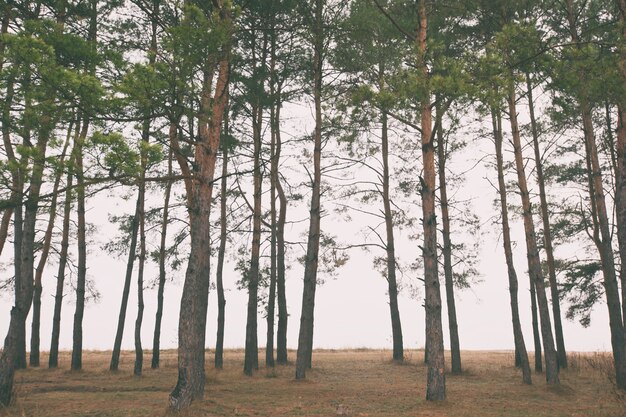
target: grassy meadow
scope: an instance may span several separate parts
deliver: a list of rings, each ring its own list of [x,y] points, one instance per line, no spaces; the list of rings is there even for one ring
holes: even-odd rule
[[[462,351],[464,374],[447,376],[447,400],[440,403],[425,402],[425,369],[422,351],[408,351],[406,364],[393,364],[390,350],[319,350],[314,352],[314,369],[307,372],[307,381],[295,381],[293,364],[272,369],[261,368],[252,378],[243,375],[243,350],[226,350],[224,370],[213,370],[213,352],[207,352],[207,382],[204,400],[196,403],[183,416],[415,416],[432,417],[455,416],[478,417],[515,416],[626,417],[626,397],[614,389],[610,381],[610,357],[605,354],[570,354],[570,368],[561,372],[561,387],[547,387],[542,374],[533,374],[533,386],[521,384],[521,373],[513,367],[513,352]],[[110,352],[90,351],[85,353],[82,372],[69,371],[70,355],[65,351],[60,357],[61,368],[54,370],[30,368],[16,373],[16,401],[9,409],[0,409],[0,416],[121,416],[168,416],[167,398],[176,381],[176,351],[163,352],[161,369],[151,371],[149,351],[144,360],[148,366],[142,377],[132,377],[134,353],[123,351],[120,370],[115,374],[108,371]],[[47,364],[47,356],[44,352],[41,364]],[[265,353],[260,351],[259,358],[263,364]],[[290,351],[290,359],[295,359],[295,352]]]

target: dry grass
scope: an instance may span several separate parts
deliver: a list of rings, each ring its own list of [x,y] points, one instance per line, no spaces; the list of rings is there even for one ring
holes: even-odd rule
[[[403,365],[392,363],[390,351],[357,349],[353,350],[321,350],[314,353],[314,369],[308,372],[306,381],[295,382],[293,365],[259,370],[252,378],[242,375],[243,351],[237,350],[226,351],[224,370],[217,371],[212,368],[212,354],[207,354],[207,386],[204,400],[195,404],[184,416],[447,416],[538,416],[622,417],[626,415],[626,403],[613,388],[610,379],[610,357],[600,354],[575,354],[570,356],[572,365],[569,370],[561,371],[561,387],[547,387],[542,375],[534,375],[534,386],[522,385],[520,372],[512,367],[513,356],[511,352],[463,352],[465,373],[447,378],[448,400],[441,403],[425,402],[425,368],[422,364],[422,352],[408,351],[409,360]],[[71,373],[67,368],[69,353],[62,354],[59,362],[67,367],[56,370],[32,369],[18,372],[16,379],[17,401],[10,409],[0,410],[1,416],[166,416],[167,397],[176,380],[176,351],[167,351],[162,354],[162,369],[156,370],[146,369],[142,378],[132,377],[133,352],[123,352],[121,370],[115,374],[108,371],[110,352],[86,352],[84,359],[85,371]],[[45,354],[41,363],[48,363]]]

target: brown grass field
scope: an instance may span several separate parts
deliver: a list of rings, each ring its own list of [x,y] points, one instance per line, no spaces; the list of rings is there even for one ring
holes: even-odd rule
[[[483,417],[496,416],[539,416],[626,417],[626,400],[623,394],[616,391],[610,381],[610,356],[603,354],[570,354],[571,367],[561,372],[561,387],[547,387],[543,375],[534,373],[532,386],[522,385],[520,372],[513,367],[513,353],[464,351],[462,355],[465,372],[461,375],[447,377],[447,400],[440,403],[425,402],[425,369],[422,351],[408,351],[408,362],[402,365],[391,362],[391,351],[358,349],[354,350],[321,350],[313,352],[314,369],[308,372],[306,382],[295,382],[293,364],[272,369],[261,368],[252,378],[243,375],[243,352],[239,350],[226,351],[224,369],[218,371],[212,368],[213,352],[207,352],[207,382],[204,400],[198,402],[181,416],[420,416],[426,417],[451,416]],[[9,409],[0,409],[0,416],[167,416],[167,398],[176,381],[176,351],[167,351],[162,354],[162,369],[149,370],[150,353],[144,357],[148,366],[142,377],[132,377],[133,352],[123,352],[121,370],[115,374],[108,371],[110,352],[85,352],[83,362],[85,371],[69,372],[69,353],[65,352],[60,357],[61,368],[53,371],[45,368],[19,371],[16,376],[16,401]],[[42,363],[47,365],[47,357],[44,353]],[[259,358],[263,363],[264,353],[260,352]],[[290,358],[295,359],[295,353],[290,351]]]

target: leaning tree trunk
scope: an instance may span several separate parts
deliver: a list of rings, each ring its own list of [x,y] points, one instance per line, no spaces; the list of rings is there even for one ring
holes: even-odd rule
[[[446,396],[444,351],[441,312],[442,307],[438,271],[437,248],[437,225],[435,209],[435,198],[436,180],[434,139],[432,129],[432,111],[429,93],[421,99],[421,136],[423,172],[421,195],[422,203],[424,240],[422,249],[424,266],[426,327],[427,373],[427,388],[426,399],[432,401],[444,400]],[[417,41],[417,67],[422,83],[428,79],[428,70],[426,61],[428,20],[426,0],[419,0],[418,5],[419,27]]]
[[[178,337],[178,381],[169,398],[169,407],[174,410],[180,410],[189,406],[192,401],[203,397],[205,382],[205,339],[207,307],[209,284],[209,269],[210,225],[209,220],[216,160],[220,139],[222,121],[228,98],[229,61],[229,52],[225,51],[219,62],[214,96],[211,101],[211,87],[214,70],[211,66],[206,69],[201,100],[201,110],[198,139],[194,145],[194,173],[186,182],[185,186],[191,193],[187,198],[190,220],[190,252],[181,301]],[[221,7],[220,19],[227,25],[230,21],[230,13],[221,2],[217,2]],[[190,167],[180,154],[176,154],[183,173],[191,173]],[[179,149],[177,141],[174,145],[174,150]]]
[[[223,366],[223,354],[225,323],[225,310],[226,302],[223,281],[223,269],[224,265],[227,235],[227,185],[228,163],[228,149],[229,145],[226,141],[226,137],[222,139],[222,149],[223,155],[221,185],[220,202],[220,245],[218,251],[218,255],[216,273],[216,285],[218,300],[218,310],[216,344],[214,364],[216,368],[221,369]],[[225,134],[229,134],[228,124],[225,122]]]
[[[322,117],[321,100],[323,57],[323,43],[324,39],[322,22],[323,0],[316,0],[314,4],[315,21],[313,30],[314,34],[314,55],[313,59],[314,79],[313,88],[315,107],[315,128],[313,137],[314,141],[312,187],[308,236],[304,276],[302,304],[296,363],[296,371],[295,378],[299,380],[306,378],[306,369],[312,366],[312,352],[314,325],[315,294],[317,285],[317,272],[320,237],[321,211],[320,207],[321,191],[321,171]]]
[[[64,210],[61,243],[61,249],[59,255],[59,260],[53,317],[50,352],[48,365],[50,369],[58,367],[59,338],[60,334],[61,312],[63,304],[65,275],[69,248],[70,224],[72,195],[73,177],[72,160],[70,164],[70,168],[67,175],[67,190],[65,194]]]
[[[530,367],[522,330],[519,313],[518,290],[518,281],[516,271],[514,266],[508,214],[507,192],[504,176],[504,168],[502,146],[503,140],[501,118],[500,114],[496,110],[492,110],[492,120],[496,149],[496,153],[498,180],[498,188],[500,200],[503,238],[503,246],[505,254],[509,284],[510,303],[512,316],[512,323],[516,355],[519,365],[522,369],[523,382],[527,384],[532,384]]]
[[[555,331],[558,364],[562,368],[567,368],[567,357],[565,347],[561,317],[560,302],[560,298],[556,276],[556,272],[551,230],[549,216],[549,210],[547,201],[541,156],[538,138],[539,134],[534,112],[533,91],[530,74],[526,72],[526,78],[529,110],[530,116],[535,160],[541,207],[541,211],[543,226],[544,243],[546,255],[550,288],[552,303],[552,309]]]
[[[30,353],[29,360],[30,366],[37,367],[40,365],[40,328],[41,308],[42,280],[44,269],[46,265],[51,245],[52,237],[57,211],[58,190],[60,185],[65,157],[72,133],[72,124],[70,123],[66,140],[61,154],[59,158],[59,168],[55,174],[55,178],[49,210],[49,216],[48,223],[44,237],[41,254],[37,266],[35,273],[33,304],[33,313],[31,331]]]
[[[607,301],[612,348],[617,386],[626,391],[626,338],[624,320],[626,313],[622,308],[620,297],[612,245],[612,239],[603,186],[603,179],[598,154],[593,124],[592,109],[587,97],[587,93],[584,89],[579,92],[580,96],[579,108],[583,124],[584,140],[588,170],[589,191],[594,223],[594,232],[593,239],[600,256],[603,275],[603,284]],[[572,42],[579,48],[583,47],[576,26],[577,14],[575,10],[573,0],[566,0],[567,23]],[[626,36],[626,27],[623,26],[626,9],[626,3],[622,0],[618,0],[618,8],[620,12],[620,22],[622,26],[622,37]],[[620,64],[622,73],[626,74],[626,47],[622,44],[620,48]],[[585,80],[581,78],[580,86],[587,86]],[[617,218],[620,223],[621,214],[617,214]],[[624,122],[621,114],[620,123]],[[620,133],[618,129],[618,143]]]
[[[167,232],[169,220],[169,209],[172,185],[173,161],[171,146],[168,158],[168,180],[166,184],[164,199],[163,214],[161,226],[161,232],[159,254],[159,277],[157,293],[157,308],[155,318],[155,323],[152,354],[151,369],[157,369],[160,365],[160,345],[161,325],[163,312],[164,296],[164,290],[167,276],[166,273]],[[169,132],[170,138],[177,133],[177,125],[172,123],[169,128]]]
[[[454,291],[454,285],[452,259],[452,249],[450,221],[448,205],[446,174],[446,160],[447,156],[445,151],[442,118],[439,107],[437,107],[437,143],[439,176],[440,206],[442,217],[442,223],[444,270],[446,296],[450,338],[451,362],[451,370],[453,374],[460,374],[462,370],[460,348]]]
[[[548,384],[559,384],[559,372],[549,312],[549,308],[544,285],[544,280],[539,256],[529,193],[525,174],[520,135],[517,120],[516,100],[514,84],[510,82],[508,102],[518,182],[522,203],[525,234],[527,250],[529,273],[536,289],[544,351],[546,366],[546,380]]]

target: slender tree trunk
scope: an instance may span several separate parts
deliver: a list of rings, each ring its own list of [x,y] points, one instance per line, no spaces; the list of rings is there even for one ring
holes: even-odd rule
[[[253,208],[253,227],[250,268],[248,272],[248,300],[246,334],[244,366],[244,373],[251,376],[253,371],[258,369],[258,346],[257,325],[258,291],[260,267],[261,223],[262,183],[261,160],[262,134],[262,116],[263,112],[260,103],[257,102],[253,109],[253,129],[254,151],[254,168],[253,179],[254,185]]]
[[[432,129],[432,111],[429,93],[421,99],[421,136],[423,171],[423,178],[420,178],[422,187],[421,191],[422,203],[424,240],[422,252],[423,252],[425,292],[426,331],[427,367],[427,388],[426,399],[430,401],[440,401],[446,398],[444,353],[441,311],[442,307],[438,271],[437,248],[437,223],[435,209],[435,199],[436,179],[434,139]],[[426,0],[418,0],[418,15],[419,21],[417,41],[417,66],[420,78],[424,83],[428,78],[428,70],[426,62],[428,22]]]
[[[163,215],[161,226],[161,234],[159,254],[159,280],[157,294],[157,308],[155,318],[155,325],[153,342],[151,369],[157,369],[160,365],[160,339],[164,300],[164,290],[166,282],[166,256],[167,232],[169,220],[169,207],[171,195],[172,184],[172,180],[167,180],[164,198]],[[168,177],[171,177],[173,172],[173,156],[171,146],[168,158]],[[177,133],[177,124],[171,123],[169,129],[170,138]]]
[[[193,177],[186,181],[186,188],[193,193],[188,197],[190,221],[190,252],[181,301],[178,338],[179,343],[178,356],[178,381],[169,398],[169,406],[174,410],[180,410],[189,406],[193,400],[202,398],[205,384],[205,340],[210,258],[207,250],[210,246],[210,213],[216,158],[219,145],[222,121],[228,98],[229,62],[229,53],[224,51],[224,56],[219,60],[217,78],[213,100],[209,100],[213,75],[213,68],[207,69],[212,73],[204,79],[204,89],[201,100],[202,111],[200,117],[198,140],[195,144],[194,167]],[[220,4],[220,17],[225,23],[230,23],[230,12]],[[189,165],[177,155],[183,172],[190,172]]]
[[[218,301],[218,317],[216,343],[215,358],[215,367],[219,369],[223,368],[223,354],[225,322],[225,310],[226,302],[223,281],[223,271],[225,255],[227,235],[227,194],[228,154],[228,149],[229,145],[224,137],[222,141],[223,162],[222,165],[221,189],[220,198],[220,245],[218,251],[216,278],[216,282]],[[225,131],[228,136],[229,130],[228,123],[225,123]],[[224,118],[227,119],[227,114]]]
[[[498,181],[498,187],[500,199],[503,237],[503,246],[505,254],[509,284],[510,301],[513,331],[516,355],[522,369],[522,378],[524,383],[528,384],[532,383],[530,367],[521,325],[519,312],[518,291],[518,280],[513,260],[513,256],[508,215],[507,191],[504,176],[504,168],[502,146],[503,140],[501,118],[500,113],[492,109],[492,120],[496,150]]]
[[[312,189],[310,210],[309,227],[305,265],[302,305],[296,362],[296,379],[304,379],[306,375],[306,369],[312,366],[312,351],[314,324],[315,295],[317,284],[317,274],[320,234],[321,212],[320,204],[321,194],[321,169],[322,117],[321,100],[322,78],[323,56],[322,57],[324,36],[322,22],[323,0],[316,0],[314,4],[314,55],[313,59],[314,77],[313,88],[315,107],[315,121],[314,140]]]
[[[142,155],[142,169],[139,187],[138,207],[139,233],[139,259],[137,282],[137,314],[135,324],[134,340],[135,342],[135,352],[134,375],[139,377],[142,373],[143,361],[143,350],[141,340],[141,331],[144,309],[144,295],[143,291],[144,271],[146,252],[145,219],[145,174],[146,166],[145,155]],[[147,142],[145,135],[143,141]]]
[[[616,191],[615,198],[616,208],[617,230],[621,266],[619,277],[621,288],[622,316],[622,321],[625,332],[626,332],[626,98],[622,98],[618,106],[617,144],[616,149],[617,156]],[[619,68],[622,75],[622,80],[626,79],[626,0],[616,0],[619,13],[619,21],[621,29],[621,40],[619,48],[620,57],[619,64]],[[625,333],[624,338],[626,345],[626,335]],[[626,362],[626,351],[624,354]]]
[[[539,186],[539,190],[544,237],[544,243],[548,268],[550,288],[552,301],[552,310],[554,322],[558,363],[561,368],[567,368],[567,358],[564,341],[560,307],[560,298],[556,276],[555,262],[554,257],[548,205],[546,194],[544,177],[538,138],[539,134],[534,112],[533,89],[530,74],[526,72],[526,78],[529,109],[536,167],[537,171],[537,181]]]
[[[50,353],[48,367],[53,368],[58,367],[59,340],[60,334],[61,312],[63,303],[65,275],[69,246],[70,224],[73,177],[73,170],[70,163],[70,168],[67,175],[67,191],[65,192],[64,213],[62,230],[61,249],[59,255],[59,260],[55,298],[52,328]],[[77,129],[81,123],[77,122]],[[71,155],[75,155],[74,150]]]
[[[53,195],[50,203],[48,223],[44,237],[41,254],[36,268],[35,275],[33,303],[33,312],[31,332],[30,353],[29,361],[30,366],[37,367],[40,365],[40,329],[41,307],[42,283],[42,278],[49,254],[54,226],[56,218],[57,210],[58,191],[63,173],[62,169],[72,133],[72,124],[70,123],[66,140],[61,154],[59,163],[61,167],[55,174],[55,179],[53,187]]]
[[[534,343],[535,355],[535,372],[543,372],[542,352],[541,335],[539,329],[539,323],[537,303],[536,287],[531,277],[530,282],[531,313],[532,319],[533,339]]]
[[[287,341],[287,332],[288,314],[286,298],[286,281],[285,248],[285,239],[284,234],[286,219],[287,199],[277,170],[276,173],[275,184],[279,202],[279,209],[276,227],[277,263],[277,293],[278,313],[277,336],[277,346],[276,359],[278,364],[287,364],[288,360]],[[281,106],[279,97],[276,105],[274,125],[273,127],[276,139],[276,147],[275,162],[278,167],[280,160],[281,149],[280,112]],[[280,87],[277,94],[280,96]]]
[[[270,110],[271,137],[270,156],[270,224],[271,228],[270,245],[270,274],[269,295],[267,309],[266,359],[266,367],[275,367],[274,350],[275,316],[277,276],[277,246],[276,229],[277,225],[276,212],[276,181],[278,177],[278,167],[276,159],[276,138],[274,126],[275,124],[275,109],[273,105]],[[272,62],[272,68],[274,63]]]
[[[117,371],[119,367],[119,361],[120,355],[128,303],[133,270],[138,238],[139,220],[141,199],[138,194],[135,212],[132,218],[130,227],[131,239],[129,248],[129,252],[121,301],[115,340],[109,369],[112,371]]]
[[[544,282],[538,250],[531,205],[530,198],[526,181],[520,136],[517,119],[516,100],[514,86],[512,82],[509,87],[509,109],[514,148],[518,184],[522,201],[523,214],[528,260],[529,273],[535,286],[539,310],[541,330],[546,364],[546,380],[548,384],[559,384],[559,375],[558,363],[554,343],[547,299],[545,291]]]
[[[450,338],[451,360],[451,370],[453,374],[460,374],[462,370],[461,363],[460,345],[458,331],[458,327],[454,294],[454,285],[452,261],[452,250],[450,222],[448,206],[446,175],[446,155],[442,122],[443,113],[439,107],[437,107],[437,116],[438,120],[437,127],[437,141],[440,200],[442,220],[443,250],[445,285]]]
[[[10,122],[10,104],[13,100],[13,80],[10,80],[8,84],[5,99],[5,110],[2,116],[2,131],[4,142],[6,148],[6,140],[10,141],[10,132],[9,128]],[[13,213],[13,207],[4,210],[0,222],[0,255],[1,255],[6,241],[11,220]],[[0,34],[2,35],[7,34],[11,16],[11,4],[4,4],[2,22],[0,25]],[[5,46],[4,42],[0,41],[0,70],[2,70],[4,62],[4,54]]]
[[[381,138],[382,150],[383,173],[382,182],[382,196],[384,209],[386,232],[387,278],[390,313],[392,329],[393,349],[393,360],[400,362],[404,361],[403,340],[402,329],[398,303],[398,290],[396,274],[396,264],[393,213],[391,209],[390,186],[389,159],[388,120],[387,112],[383,111],[382,118]]]
[[[83,341],[82,328],[84,312],[86,281],[86,231],[85,208],[85,191],[83,161],[83,148],[89,127],[89,119],[85,118],[77,147],[76,162],[77,198],[77,232],[78,254],[78,269],[76,287],[76,303],[73,328],[73,345],[71,365],[72,370],[82,370],[82,345]]]

